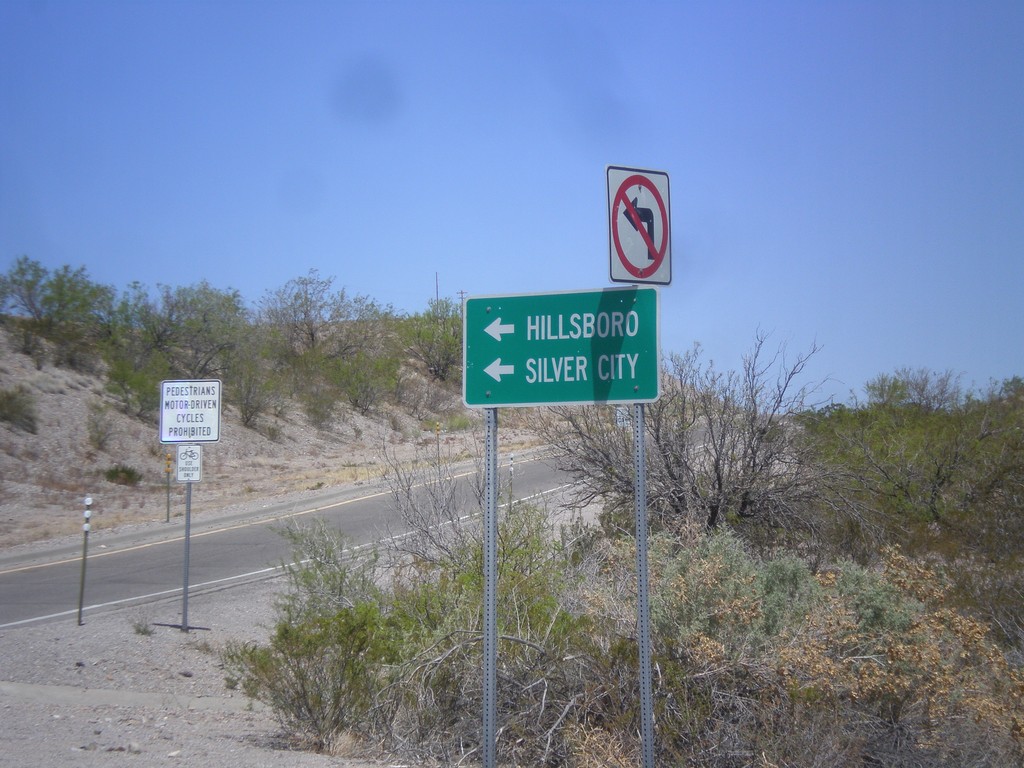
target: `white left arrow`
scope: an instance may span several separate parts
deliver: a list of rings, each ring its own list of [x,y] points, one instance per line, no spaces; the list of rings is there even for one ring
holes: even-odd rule
[[[509,375],[514,374],[515,368],[513,364],[503,365],[500,358],[499,358],[483,370],[489,375],[500,383],[502,375]]]
[[[515,328],[513,324],[502,324],[501,318],[498,318],[484,329],[484,330],[496,340],[500,342],[503,334],[514,333]]]

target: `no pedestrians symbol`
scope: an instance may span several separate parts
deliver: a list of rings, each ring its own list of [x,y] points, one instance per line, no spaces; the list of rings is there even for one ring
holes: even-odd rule
[[[610,278],[612,282],[646,283],[666,285],[671,283],[671,237],[669,213],[669,180],[666,172],[609,166],[607,170],[609,208],[610,252]]]

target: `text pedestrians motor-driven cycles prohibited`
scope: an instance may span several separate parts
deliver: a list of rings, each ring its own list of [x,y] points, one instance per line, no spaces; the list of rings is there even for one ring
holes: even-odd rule
[[[221,382],[217,380],[170,380],[161,382],[160,399],[160,443],[202,443],[219,441],[221,414]]]

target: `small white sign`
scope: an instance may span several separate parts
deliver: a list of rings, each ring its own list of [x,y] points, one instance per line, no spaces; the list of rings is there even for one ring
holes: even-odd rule
[[[630,410],[627,406],[617,406],[615,412],[616,428],[625,429],[631,428],[632,424],[632,416]]]
[[[169,380],[161,382],[160,403],[160,442],[166,444],[219,442],[221,406],[221,382],[217,380]]]
[[[177,445],[176,482],[181,483],[196,483],[202,481],[202,445]]]

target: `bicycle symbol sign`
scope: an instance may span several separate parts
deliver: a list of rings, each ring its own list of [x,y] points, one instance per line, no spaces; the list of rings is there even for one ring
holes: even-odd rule
[[[180,483],[193,483],[202,481],[202,445],[177,445],[177,464],[176,481]]]

